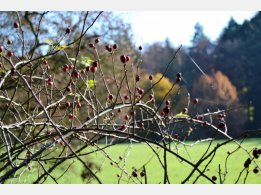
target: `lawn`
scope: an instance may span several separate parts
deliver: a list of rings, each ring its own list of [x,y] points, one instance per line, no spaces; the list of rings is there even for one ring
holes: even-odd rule
[[[120,183],[145,183],[145,178],[139,175],[144,165],[146,169],[147,183],[156,184],[164,183],[164,171],[157,157],[149,146],[145,144],[140,144],[135,143],[131,144],[120,144],[104,149],[109,158],[105,158],[105,154],[102,152],[97,152],[88,156],[88,162],[91,161],[95,163],[100,171],[97,171],[97,175],[103,183],[110,184],[114,184],[118,183],[120,178]],[[223,174],[225,170],[225,161],[228,152],[231,152],[237,148],[236,143],[229,143],[229,144],[222,146],[218,150],[209,166],[206,169],[205,174],[210,177],[215,176],[217,177],[217,183],[220,183],[219,176],[219,166],[221,171],[221,176],[223,179]],[[192,169],[192,167],[185,162],[182,162],[171,154],[167,153],[168,174],[170,183],[175,184],[179,184],[188,176]],[[225,184],[231,184],[235,183],[240,173],[244,168],[244,163],[248,156],[244,150],[240,149],[233,154],[228,158],[226,179]],[[52,176],[59,177],[68,166],[70,164],[74,162],[65,175],[58,180],[59,183],[86,183],[89,181],[80,177],[83,167],[79,161],[75,160],[68,160],[63,166],[52,173]],[[206,150],[210,142],[204,142],[195,145],[192,147],[180,145],[175,146],[173,143],[170,147],[172,151],[176,152],[178,147],[179,154],[193,163],[197,162]],[[25,169],[22,175],[14,179],[9,180],[10,183],[31,183],[37,175],[37,169],[33,169],[29,171]],[[252,172],[256,165],[253,162],[250,164],[248,176],[245,182],[249,184],[261,184],[261,173],[255,174]],[[245,148],[249,151],[256,147],[261,148],[261,139],[249,139],[244,141],[243,146]],[[203,177],[201,177],[194,183],[201,184],[211,183]],[[244,179],[247,171],[245,169],[237,183],[244,183]],[[187,183],[193,183],[195,179],[199,174],[195,172]],[[162,161],[163,157],[163,151],[153,146],[155,150],[159,151],[159,156]],[[223,141],[213,141],[210,150]],[[131,177],[133,169],[137,169],[138,177]],[[200,167],[202,171],[209,160],[204,161]],[[54,183],[52,179],[48,178],[45,183]],[[261,167],[260,158],[255,161]],[[91,183],[97,183],[94,179]],[[99,145],[100,148],[106,145]],[[190,145],[192,142],[188,142]]]

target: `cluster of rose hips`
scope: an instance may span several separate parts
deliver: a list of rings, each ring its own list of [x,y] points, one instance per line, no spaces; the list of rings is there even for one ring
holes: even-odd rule
[[[155,103],[155,99],[154,94],[150,94],[149,96],[149,100],[153,103]],[[153,77],[153,75],[149,75],[149,79],[152,83]]]
[[[254,149],[252,152],[253,155],[255,159],[258,159],[261,153],[261,149],[255,148]],[[251,159],[249,158],[244,162],[244,166],[245,168],[249,168],[249,166],[251,163]],[[255,167],[253,170],[253,171],[256,175],[259,171],[259,167]]]
[[[131,111],[129,111],[129,114],[125,114],[124,117],[125,122],[126,120],[126,124],[121,125],[118,129],[118,130],[122,131],[126,129],[128,126],[127,127],[128,122],[131,118],[132,117],[133,117],[135,112]],[[144,128],[144,126],[143,122],[137,122],[137,126],[141,128]],[[119,113],[122,111],[119,109],[118,112]]]
[[[165,102],[165,106],[162,111],[161,114],[161,116],[167,116],[169,114],[170,110],[170,100],[166,100]]]
[[[53,142],[57,143],[57,139],[58,138],[54,137],[52,138],[52,142]],[[65,142],[64,141],[60,141],[60,145],[63,146],[65,146]]]
[[[48,86],[53,86],[53,79],[51,75],[49,75],[47,82]]]
[[[97,37],[94,41],[94,45],[93,43],[90,43],[88,44],[89,48],[95,48],[95,44],[96,46],[100,41]]]
[[[138,177],[138,171],[136,169],[132,171],[132,176],[134,177]],[[143,169],[140,173],[140,176],[143,177],[145,176],[145,172]]]
[[[130,56],[128,55],[121,55],[120,57],[120,61],[124,64],[128,62],[129,60],[130,62]]]
[[[16,29],[18,29],[20,26],[18,22],[14,22],[13,27]],[[15,54],[11,51],[7,51],[7,56],[9,57],[11,57]],[[14,44],[13,43],[13,41],[12,40],[8,38],[7,40],[7,44],[10,45]],[[0,46],[0,55],[4,50],[3,46]]]
[[[98,67],[98,61],[94,61],[91,65],[92,66],[87,66],[86,68],[81,70],[82,71],[74,70],[75,71],[71,74],[76,78],[80,78],[80,73],[83,73],[91,71],[93,73],[95,73],[97,71]],[[73,69],[74,67],[74,65],[70,64],[72,65],[65,64],[63,67],[63,71],[66,72]]]
[[[204,121],[204,116],[200,115],[196,115],[198,116],[195,116],[195,119],[203,122],[202,125],[202,126],[206,126],[210,124],[206,121]]]
[[[11,51],[7,51],[7,56],[9,57],[11,57],[15,54]],[[3,46],[0,46],[0,55],[4,50]]]
[[[77,100],[76,102],[76,106],[77,108],[81,108],[81,104],[80,100]],[[71,107],[72,103],[71,105],[71,102],[66,102],[65,105],[67,108]]]
[[[153,103],[155,103],[155,99],[154,94],[150,94],[149,96],[149,100]],[[152,83],[153,77],[152,75],[149,75],[149,79]],[[140,45],[140,47],[141,47],[141,46]],[[137,80],[137,79],[136,78],[136,80]]]
[[[65,64],[63,67],[63,71],[66,72],[73,69],[74,67],[74,65],[70,64],[71,65]]]
[[[105,46],[105,50],[109,52],[110,54],[114,49],[114,51],[118,49],[118,45],[116,44],[111,45],[113,46],[107,45]]]
[[[143,89],[139,87],[137,87],[136,90],[136,99],[139,100],[140,100],[141,96],[144,92],[144,89]]]

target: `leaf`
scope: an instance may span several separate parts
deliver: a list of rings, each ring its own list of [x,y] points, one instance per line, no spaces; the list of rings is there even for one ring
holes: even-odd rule
[[[86,82],[89,88],[92,88],[94,86],[95,82],[95,80],[86,80]]]
[[[85,67],[90,66],[91,63],[95,61],[93,60],[88,57],[82,57],[80,63],[85,66]]]
[[[181,112],[172,117],[175,118],[186,118],[190,117],[190,116]]]
[[[62,45],[60,46],[56,46],[56,49],[59,50],[63,50],[67,48],[69,48],[69,46],[67,45]]]
[[[71,59],[69,60],[76,61],[76,59],[74,58],[68,58]]]
[[[72,93],[71,91],[71,93],[67,95],[72,96],[79,97],[81,96],[77,93]]]
[[[45,41],[44,42],[48,43],[49,45],[53,45],[54,41],[53,43],[53,40],[47,38],[43,40]]]
[[[0,69],[0,73],[6,73],[6,70],[4,69]]]
[[[86,67],[90,66],[90,63],[83,61],[81,61],[81,64],[85,66],[83,67]]]
[[[85,68],[89,66],[90,66],[91,63],[95,61],[93,60],[88,57],[82,57],[79,62],[81,63],[77,66],[80,68]],[[70,60],[75,61],[77,60],[74,58],[69,58]]]
[[[81,60],[83,62],[87,62],[90,63],[95,61],[93,60],[88,57],[82,57]]]

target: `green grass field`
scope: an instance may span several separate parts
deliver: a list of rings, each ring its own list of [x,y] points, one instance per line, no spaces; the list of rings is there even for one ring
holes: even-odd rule
[[[116,174],[120,174],[123,172],[117,167],[119,166],[126,170],[127,174],[123,174],[120,183],[144,183],[144,179],[139,176],[136,178],[130,176],[134,167],[137,169],[139,173],[143,166],[146,165],[147,183],[156,184],[163,183],[164,174],[163,169],[157,157],[147,145],[143,144],[122,144],[110,147],[105,150],[109,157],[114,160],[114,163],[110,160],[101,152],[97,152],[88,156],[89,159],[102,169],[97,174],[103,183],[110,184],[117,184],[119,179]],[[178,184],[186,178],[193,168],[184,162],[181,162],[171,154],[167,154],[167,159],[169,180],[173,184]],[[237,180],[239,173],[243,170],[244,166],[243,165],[248,156],[244,150],[241,149],[229,157],[227,167],[226,184],[233,184]],[[221,173],[224,173],[225,169],[225,159],[229,150],[231,152],[237,148],[237,144],[230,143],[218,149],[218,151],[213,160],[207,168],[205,174],[211,177],[214,175],[218,178],[216,183],[219,183],[219,176],[218,172],[220,164]],[[206,150],[206,149],[210,142],[205,142],[186,148],[181,145],[178,146],[179,150],[179,154],[194,163],[196,162]],[[84,180],[80,177],[83,167],[80,162],[74,159],[74,162],[65,175],[58,180],[59,183],[87,183],[87,180]],[[31,183],[37,175],[37,170],[33,169],[29,171],[25,169],[22,175],[18,178],[9,180],[10,183]],[[254,175],[253,170],[256,165],[252,162],[249,168],[249,173],[245,183],[252,184],[261,184],[261,173],[255,174]],[[250,139],[244,141],[243,146],[249,151],[256,147],[261,148],[261,139]],[[57,178],[63,173],[62,166],[65,170],[72,161],[73,160],[69,160],[51,174]],[[211,183],[201,176],[196,183],[199,184],[206,184]],[[244,183],[244,179],[247,172],[245,169],[238,183]],[[198,175],[196,171],[187,183],[192,183]],[[207,159],[199,168],[202,170],[208,162]],[[212,148],[222,141],[214,141],[211,148]],[[54,183],[52,179],[47,179],[45,183]],[[259,167],[261,166],[260,158],[256,160]],[[171,145],[171,150],[176,151],[175,145]],[[159,155],[162,160],[163,158],[163,153],[161,150]],[[119,155],[124,158],[121,160],[119,159]],[[91,183],[97,183],[94,179]]]

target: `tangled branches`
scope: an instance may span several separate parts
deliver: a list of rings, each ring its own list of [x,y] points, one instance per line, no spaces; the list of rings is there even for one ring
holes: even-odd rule
[[[175,61],[176,57],[180,51],[180,47],[169,61],[163,74],[158,80],[154,80],[153,75],[147,76],[140,67],[142,63],[141,46],[136,57],[127,55],[119,55],[118,44],[101,46],[100,40],[96,38],[88,45],[91,56],[86,57],[84,52],[81,52],[82,41],[101,13],[91,22],[87,24],[88,12],[84,18],[80,35],[65,45],[61,44],[67,35],[71,33],[71,29],[67,28],[63,37],[57,42],[49,41],[49,49],[46,54],[36,54],[35,46],[39,39],[39,31],[42,18],[40,18],[35,34],[35,43],[28,53],[20,19],[14,26],[17,30],[17,37],[21,43],[21,50],[14,54],[10,45],[1,46],[1,73],[0,90],[1,108],[0,123],[1,127],[0,158],[0,183],[7,183],[14,178],[20,177],[25,171],[33,168],[37,170],[33,183],[44,183],[48,178],[57,183],[60,178],[67,174],[71,164],[66,165],[59,177],[53,176],[52,172],[59,167],[63,167],[65,162],[72,159],[77,160],[84,168],[81,177],[89,177],[98,183],[103,183],[99,176],[100,167],[85,159],[90,155],[99,152],[121,171],[118,175],[118,183],[127,178],[129,183],[136,183],[139,174],[137,168],[130,172],[125,169],[126,163],[122,166],[107,153],[106,149],[114,145],[125,143],[131,144],[135,142],[147,144],[163,168],[163,183],[171,183],[169,176],[167,155],[172,155],[182,163],[191,168],[190,173],[184,178],[179,179],[181,183],[187,183],[196,175],[192,182],[196,183],[198,179],[202,177],[210,183],[217,183],[217,176],[207,175],[207,170],[219,148],[231,142],[236,143],[238,147],[227,155],[225,166],[230,156],[240,150],[244,151],[248,156],[243,168],[235,182],[238,182],[243,172],[248,169],[251,162],[256,166],[255,171],[258,172],[259,168],[257,160],[260,154],[260,149],[253,149],[254,157],[250,151],[242,146],[242,142],[247,134],[259,134],[260,130],[248,132],[235,138],[230,137],[226,124],[225,110],[193,115],[192,111],[199,99],[190,100],[189,92],[187,98],[187,105],[180,113],[176,114],[171,109],[175,101],[175,96],[170,102],[169,98],[172,92],[176,89],[176,97],[181,89],[182,73],[177,73],[175,81],[161,99],[157,99],[153,90],[161,82],[169,68]],[[207,139],[195,141],[192,145],[205,141],[209,144],[200,159],[195,162],[179,153],[179,146],[190,147],[185,141],[192,132],[193,128],[208,129],[213,132],[213,136]],[[147,183],[148,174],[145,167],[150,160],[141,167],[140,176],[145,179],[143,183]],[[226,140],[212,148],[213,141],[217,135],[222,135]],[[224,183],[226,179],[227,169],[219,171],[220,183]],[[61,57],[66,62],[62,65],[55,64]],[[125,161],[128,156],[127,151],[125,157],[120,157],[120,161]],[[143,80],[148,80],[148,85],[141,84]]]

